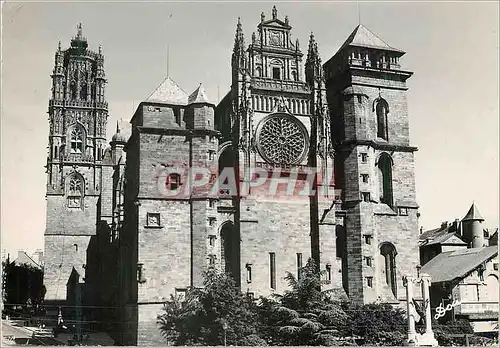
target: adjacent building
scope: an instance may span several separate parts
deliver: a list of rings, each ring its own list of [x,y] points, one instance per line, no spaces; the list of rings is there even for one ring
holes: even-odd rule
[[[441,228],[422,233],[420,237],[421,245],[420,249],[422,266],[422,272],[430,275],[432,280],[431,293],[431,308],[435,310],[440,305],[445,307],[455,301],[457,305],[440,320],[459,319],[464,318],[469,320],[477,333],[490,334],[494,332],[498,333],[499,294],[498,247],[495,242],[491,243],[486,239],[489,235],[482,225],[483,219],[476,205],[472,204],[468,212],[462,220],[456,220],[451,224],[443,223]],[[494,241],[494,234],[489,241]]]
[[[406,53],[387,44],[365,27],[359,24],[341,47],[324,65],[320,59],[318,45],[312,33],[304,54],[297,39],[293,38],[290,20],[273,8],[269,18],[263,12],[248,45],[238,19],[231,62],[231,89],[216,106],[207,97],[202,84],[189,94],[168,77],[138,107],[131,119],[131,136],[124,135],[119,126],[108,147],[105,137],[108,109],[104,92],[106,82],[102,49],[91,51],[80,27],[68,50],[56,50],[49,114],[50,128],[47,167],[47,228],[45,234],[45,280],[47,305],[55,319],[60,306],[63,316],[90,323],[86,329],[108,331],[119,344],[157,344],[162,341],[155,320],[170,295],[182,296],[187,288],[203,286],[203,272],[212,266],[230,273],[243,291],[254,297],[286,291],[285,272],[297,274],[311,257],[325,273],[326,287],[358,303],[381,301],[398,304],[406,300],[401,278],[414,272],[419,262],[418,235],[418,206],[416,202],[414,172],[414,146],[410,143],[406,82],[413,74],[401,68],[400,58]],[[208,169],[207,186],[193,189],[193,175],[184,175],[196,168]],[[314,191],[306,196],[286,194],[291,176],[298,188],[314,182]],[[314,181],[310,181],[309,168],[315,168]],[[270,188],[282,187],[269,195]]]

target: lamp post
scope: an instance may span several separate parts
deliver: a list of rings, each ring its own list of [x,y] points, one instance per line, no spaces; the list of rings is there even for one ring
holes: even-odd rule
[[[224,339],[224,347],[226,347],[226,331],[228,328],[228,326],[226,322],[224,320],[223,324],[222,329],[223,327]]]

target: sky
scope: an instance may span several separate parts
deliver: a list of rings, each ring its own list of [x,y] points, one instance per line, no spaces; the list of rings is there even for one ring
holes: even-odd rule
[[[437,227],[443,222],[463,218],[474,200],[485,220],[484,227],[497,228],[499,221],[499,172],[498,168],[499,120],[499,70],[499,7],[498,2],[355,2],[251,2],[119,3],[71,3],[67,2],[37,3],[3,2],[2,13],[1,196],[1,247],[12,255],[21,249],[31,252],[38,248],[42,249],[45,226],[45,170],[48,140],[48,105],[55,52],[60,39],[63,49],[67,48],[79,22],[92,50],[102,44],[108,81],[106,95],[109,105],[108,138],[114,133],[117,120],[127,125],[135,107],[151,93],[168,73],[189,94],[202,82],[211,101],[216,102],[230,89],[230,64],[237,18],[241,18],[247,44],[260,19],[261,11],[270,17],[273,4],[277,6],[279,18],[289,17],[293,38],[298,38],[305,53],[310,32],[314,32],[323,62],[330,58],[360,22],[391,45],[408,52],[401,60],[402,68],[415,73],[408,82],[408,94],[411,143],[420,149],[416,154],[416,187],[421,216],[419,223],[425,230]]]

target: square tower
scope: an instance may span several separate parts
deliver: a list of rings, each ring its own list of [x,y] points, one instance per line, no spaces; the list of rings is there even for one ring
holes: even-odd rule
[[[102,162],[106,141],[106,131],[108,112],[108,105],[104,96],[104,89],[106,82],[104,68],[104,57],[100,46],[98,53],[88,49],[88,44],[82,33],[82,28],[80,23],[76,37],[71,40],[71,47],[62,51],[60,43],[55,56],[55,63],[52,78],[52,91],[48,110],[50,127],[47,163],[47,182],[46,193],[47,209],[46,228],[44,236],[45,248],[45,260],[44,281],[47,291],[45,298],[49,314],[57,318],[57,303],[80,301],[72,290],[79,292],[85,276],[87,249],[91,238],[96,232],[96,223],[98,212],[98,201],[102,188],[101,180]],[[61,314],[65,315],[66,307]]]
[[[194,174],[193,168],[210,168],[217,165],[215,154],[217,150],[219,133],[214,130],[214,105],[209,102],[201,84],[189,97],[171,78],[166,78],[148,98],[139,105],[131,121],[132,134],[125,148],[127,159],[125,171],[124,216],[123,228],[120,234],[120,282],[121,324],[119,342],[126,345],[135,345],[139,342],[143,345],[161,343],[161,334],[157,327],[156,318],[171,295],[180,296],[190,287],[200,287],[203,283],[203,273],[208,267],[215,266],[220,258],[220,247],[217,240],[212,238],[215,234],[216,209],[213,198],[201,187],[195,188],[191,186]]]
[[[328,101],[332,118],[332,136],[336,151],[335,162],[336,187],[342,191],[343,209],[346,213],[344,227],[339,227],[345,241],[346,250],[344,286],[350,298],[359,303],[367,303],[379,300],[396,303],[405,299],[405,290],[402,283],[402,275],[413,273],[418,263],[418,208],[415,195],[414,153],[418,149],[410,145],[406,81],[413,74],[400,69],[399,59],[405,52],[390,46],[362,25],[358,25],[334,56],[324,64]]]

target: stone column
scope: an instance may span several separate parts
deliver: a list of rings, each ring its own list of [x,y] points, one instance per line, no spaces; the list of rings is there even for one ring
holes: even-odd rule
[[[408,343],[411,345],[415,345],[417,340],[415,326],[415,322],[413,312],[414,312],[413,305],[413,288],[414,280],[412,277],[404,276],[403,279],[403,284],[406,288],[407,311],[408,329]]]
[[[422,290],[423,301],[425,312],[425,319],[426,329],[420,340],[420,345],[431,346],[438,346],[438,342],[435,338],[432,328],[431,304],[430,299],[429,288],[431,284],[431,277],[427,274],[421,274],[420,277],[421,288]]]
[[[422,274],[421,277],[422,281],[421,282],[423,301],[425,308],[425,315],[426,333],[433,333],[432,331],[431,320],[432,320],[431,309],[430,303],[429,288],[431,284],[431,278],[430,276],[426,274]]]

